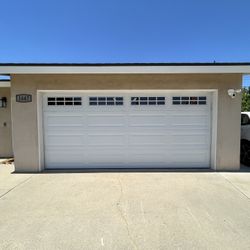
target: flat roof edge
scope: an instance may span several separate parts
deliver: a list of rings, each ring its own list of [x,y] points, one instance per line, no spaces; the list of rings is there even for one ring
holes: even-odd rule
[[[185,62],[173,63],[169,62],[171,63],[0,63],[0,67],[3,66],[20,66],[18,67],[27,66],[34,66],[38,67],[43,66],[43,67],[54,66],[59,66],[57,67],[66,66],[78,66],[91,67],[95,66],[100,67],[115,66],[119,67],[120,66],[238,66],[249,65],[250,67],[250,62],[191,62],[189,63]]]
[[[170,74],[177,73],[175,74],[188,73],[198,74],[201,73],[231,73],[250,74],[250,63],[218,63],[210,64],[206,63],[194,64],[191,63],[187,64],[114,64],[116,65],[110,64],[41,64],[0,64],[0,74]]]
[[[11,84],[10,80],[0,80],[0,88],[3,87],[10,87],[11,85]]]

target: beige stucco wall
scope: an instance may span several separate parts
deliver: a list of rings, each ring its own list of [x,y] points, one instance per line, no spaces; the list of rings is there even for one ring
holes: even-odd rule
[[[9,157],[13,156],[12,147],[11,128],[11,100],[10,87],[0,87],[0,98],[5,97],[7,98],[7,108],[0,108],[0,157]]]
[[[107,89],[218,89],[218,117],[216,155],[216,162],[217,170],[238,170],[240,165],[239,161],[240,151],[240,116],[241,96],[239,95],[234,99],[230,98],[227,93],[227,88],[241,88],[242,78],[241,74],[158,74],[130,75],[122,74],[110,75],[105,75],[12,75],[12,110],[13,132],[13,139],[16,171],[20,172],[31,171],[39,171],[38,125],[37,120],[37,90],[85,90],[94,89],[98,90]],[[33,95],[33,102],[24,104],[15,102],[15,95],[24,93]]]

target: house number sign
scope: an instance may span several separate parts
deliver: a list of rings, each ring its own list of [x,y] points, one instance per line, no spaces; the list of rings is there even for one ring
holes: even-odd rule
[[[32,102],[32,95],[28,94],[19,94],[17,95],[16,96],[16,102],[25,103]]]

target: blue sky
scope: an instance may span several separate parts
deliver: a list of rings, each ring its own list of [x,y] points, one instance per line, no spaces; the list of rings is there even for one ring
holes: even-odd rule
[[[250,0],[162,0],[128,0],[124,1],[114,0],[62,0],[58,1],[48,0],[39,1],[29,0],[1,0],[0,31],[0,62],[209,62],[213,61],[224,62],[242,62],[250,61],[250,20],[249,16]]]
[[[243,86],[250,87],[250,75],[247,75],[243,77]]]

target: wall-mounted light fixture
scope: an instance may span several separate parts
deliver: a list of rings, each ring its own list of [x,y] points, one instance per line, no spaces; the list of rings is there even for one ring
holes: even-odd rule
[[[5,97],[0,97],[0,108],[6,108],[7,106],[7,98]]]
[[[240,94],[241,93],[241,89],[228,89],[228,94],[231,98],[235,98],[236,96],[236,94]]]

